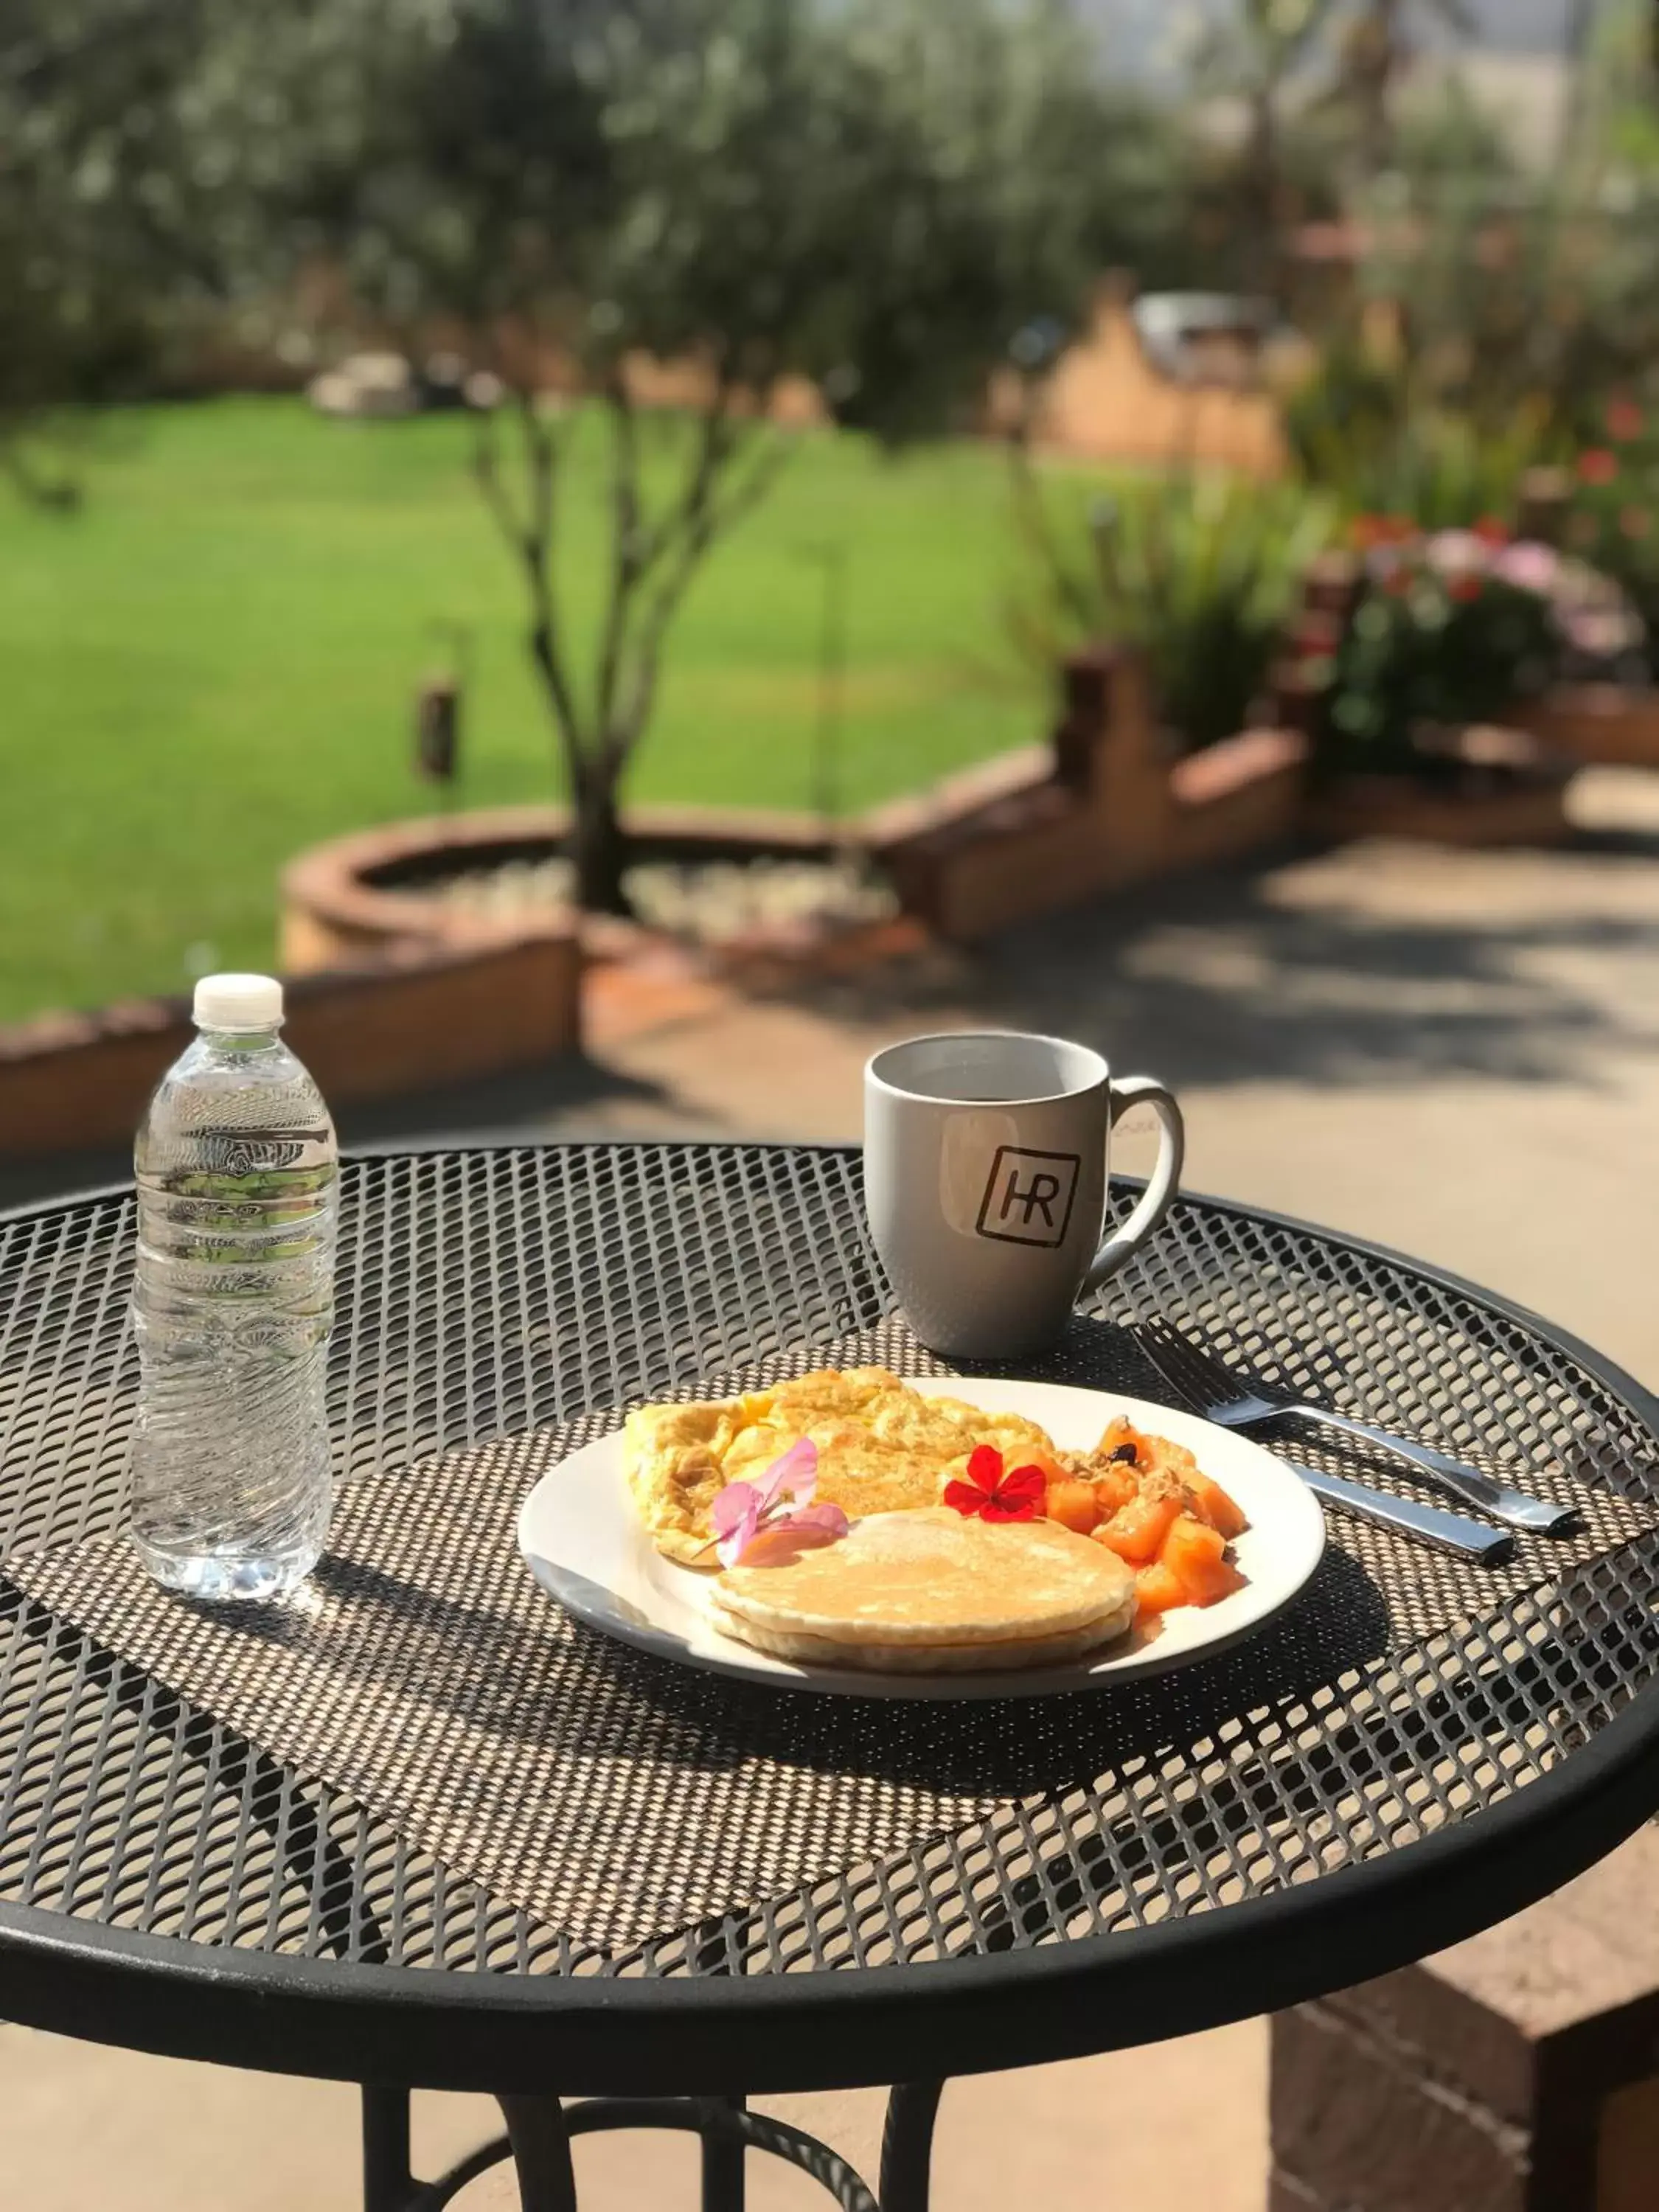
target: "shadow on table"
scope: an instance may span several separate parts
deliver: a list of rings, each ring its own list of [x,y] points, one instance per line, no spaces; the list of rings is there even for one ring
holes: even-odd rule
[[[720,1734],[740,1741],[743,1756],[832,1772],[859,1771],[942,1795],[997,1799],[1053,1794],[1123,1769],[1127,1762],[1198,1744],[1245,1713],[1304,1693],[1380,1656],[1389,1643],[1387,1607],[1359,1564],[1333,1550],[1301,1601],[1274,1624],[1273,1636],[1172,1671],[1071,1694],[1024,1698],[952,1700],[943,1728],[938,1706],[927,1701],[866,1699],[724,1686],[726,1713]],[[672,1662],[623,1651],[594,1632],[577,1629],[597,1662],[626,1673],[631,1698],[658,1717],[694,1723],[708,1714],[707,1684]]]

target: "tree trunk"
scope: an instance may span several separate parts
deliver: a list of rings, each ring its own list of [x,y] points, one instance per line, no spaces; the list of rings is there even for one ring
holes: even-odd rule
[[[633,910],[623,887],[623,872],[628,858],[628,842],[620,817],[617,779],[611,775],[593,773],[579,778],[574,794],[568,853],[575,868],[577,901],[585,910],[630,917]]]

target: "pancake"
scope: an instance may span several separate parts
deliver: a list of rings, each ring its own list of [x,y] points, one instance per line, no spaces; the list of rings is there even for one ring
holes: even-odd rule
[[[876,1671],[961,1672],[1023,1668],[1076,1658],[1122,1634],[1133,1621],[1135,1583],[1133,1570],[1108,1549],[1047,1520],[995,1525],[937,1506],[884,1513],[855,1523],[847,1537],[769,1565],[739,1565],[721,1574],[710,1592],[712,1617],[723,1632],[782,1657]]]
[[[659,1552],[681,1562],[711,1567],[709,1504],[727,1481],[759,1477],[795,1440],[809,1437],[818,1449],[817,1498],[842,1506],[851,1519],[936,1504],[976,1444],[995,1445],[1010,1468],[1056,1454],[1043,1430],[1017,1413],[985,1412],[954,1399],[926,1397],[886,1369],[817,1371],[732,1400],[642,1407],[629,1417],[624,1431],[627,1478],[634,1505]]]

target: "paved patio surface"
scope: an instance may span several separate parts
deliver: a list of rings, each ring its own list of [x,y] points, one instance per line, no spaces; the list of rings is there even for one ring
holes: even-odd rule
[[[887,1038],[964,1022],[1058,1029],[1103,1046],[1118,1067],[1153,1069],[1181,1089],[1191,1123],[1190,1185],[1314,1217],[1435,1259],[1568,1323],[1651,1383],[1659,1382],[1659,786],[1609,774],[1583,780],[1581,841],[1560,853],[1464,854],[1374,845],[1178,884],[1010,935],[969,958],[909,963],[870,981],[757,1002],[703,987],[663,994],[653,1022],[629,1022],[614,1006],[589,1066],[345,1119],[348,1139],[445,1129],[856,1137],[862,1060]],[[245,2206],[252,2212],[351,2206],[356,2114],[349,2091],[168,2064],[0,2028],[9,2196],[43,2212]],[[946,2212],[1041,2201],[1056,2212],[1148,2203],[1259,2212],[1265,2179],[1265,2029],[1256,2023],[1179,2045],[958,2086],[940,2123],[937,2203]],[[591,2207],[690,2204],[694,2154],[670,2138],[640,2136],[581,2147]],[[862,2095],[779,2101],[873,2170],[879,2100]],[[428,2170],[476,2141],[491,2124],[478,2100],[430,2099],[420,2116]],[[816,2203],[807,2184],[752,2164],[760,2212]],[[463,2202],[476,2208],[512,2203],[505,2176],[482,2180]]]

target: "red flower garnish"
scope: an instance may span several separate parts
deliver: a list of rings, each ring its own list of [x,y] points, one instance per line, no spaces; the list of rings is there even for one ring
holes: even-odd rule
[[[1036,1519],[1046,1493],[1046,1479],[1042,1470],[1034,1465],[1024,1466],[1005,1474],[1002,1455],[994,1447],[981,1444],[971,1453],[966,1467],[966,1480],[954,1480],[945,1488],[944,1502],[965,1516],[977,1516],[992,1522],[1011,1522]]]
[[[1617,456],[1607,448],[1590,448],[1578,456],[1577,471],[1580,479],[1587,484],[1605,485],[1613,482],[1618,476],[1620,465]]]
[[[1605,419],[1607,433],[1615,442],[1627,443],[1639,437],[1644,428],[1644,419],[1642,409],[1627,398],[1614,398],[1607,407]]]

